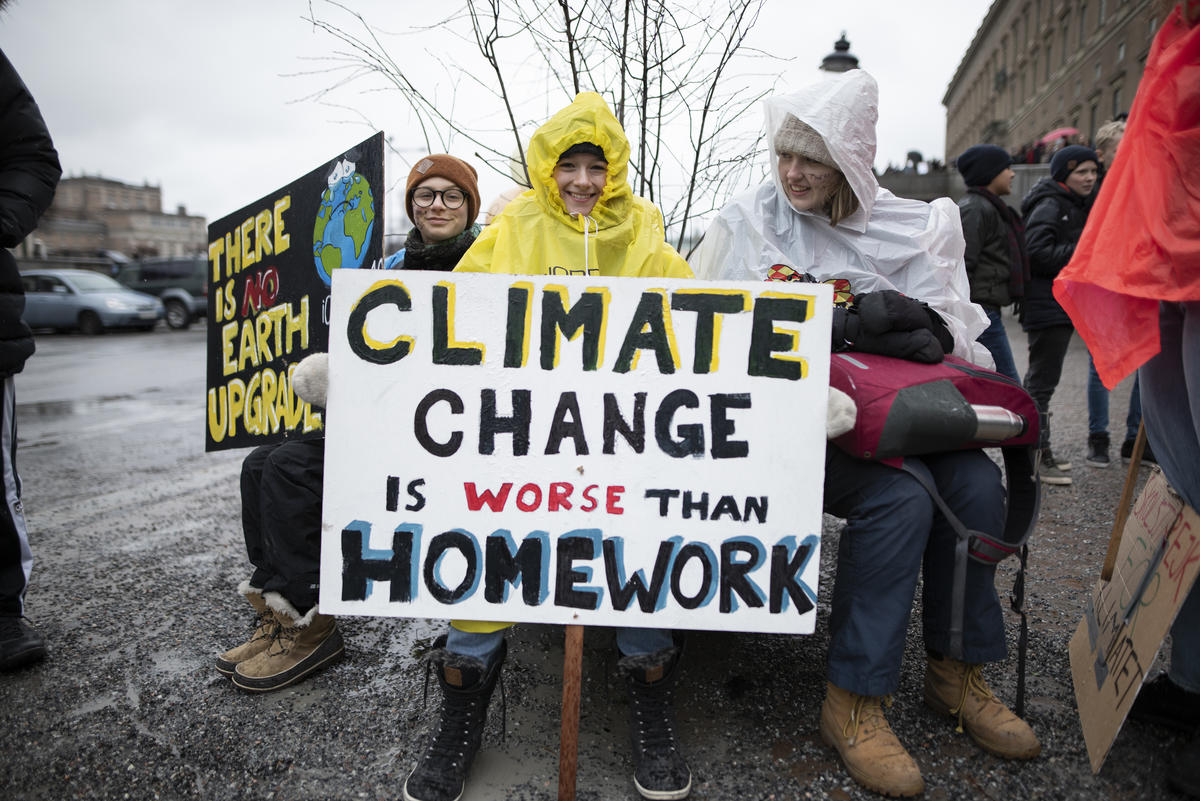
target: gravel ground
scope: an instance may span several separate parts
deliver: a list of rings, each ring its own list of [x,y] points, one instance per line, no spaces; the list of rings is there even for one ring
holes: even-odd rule
[[[419,658],[443,625],[437,621],[349,618],[341,621],[347,644],[347,660],[297,687],[261,697],[239,693],[212,668],[212,656],[240,640],[252,617],[233,587],[248,573],[240,534],[237,469],[244,452],[205,454],[199,433],[203,376],[189,376],[135,396],[82,394],[73,400],[20,406],[20,463],[36,561],[27,609],[51,645],[51,658],[38,667],[0,676],[0,799],[396,799],[437,708],[435,687],[426,702]],[[1084,466],[1086,353],[1076,338],[1054,406],[1055,452],[1075,463],[1073,487],[1047,489],[1031,556],[1028,589],[1030,624],[1027,716],[1044,745],[1040,759],[1012,764],[987,755],[921,704],[922,656],[919,629],[912,629],[902,682],[888,717],[926,775],[929,799],[1170,799],[1161,776],[1180,739],[1163,729],[1129,722],[1098,776],[1089,768],[1071,685],[1066,647],[1100,567],[1125,473],[1119,460],[1106,471]],[[874,799],[850,780],[816,734],[829,608],[822,603],[816,634],[806,637],[712,633],[689,633],[676,709],[695,780],[692,799]],[[496,702],[465,800],[555,798],[562,629],[527,625],[512,632],[505,674],[506,727]],[[624,689],[615,676],[611,631],[590,628],[585,636],[578,799],[636,799],[630,779]],[[1011,701],[1015,693],[1017,618],[1009,615],[1010,660],[987,671],[996,693]],[[839,522],[827,518],[821,580],[829,581]],[[1119,445],[1129,382],[1112,394],[1112,430]],[[1004,597],[1012,583],[1012,565],[1004,565],[997,583]],[[44,353],[75,346],[68,338],[50,338]],[[1011,328],[1020,367],[1024,361],[1024,338]],[[55,363],[31,361],[29,381]]]

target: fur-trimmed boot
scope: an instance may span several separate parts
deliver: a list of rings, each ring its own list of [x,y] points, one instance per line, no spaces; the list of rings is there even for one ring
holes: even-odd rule
[[[858,695],[827,682],[827,691],[820,715],[820,734],[825,743],[836,749],[850,775],[855,781],[873,791],[890,796],[912,796],[924,792],[924,782],[917,765],[893,732],[883,713],[880,696]]]
[[[925,703],[937,713],[958,718],[958,731],[965,731],[980,747],[1000,757],[1010,759],[1029,759],[1040,755],[1041,746],[1031,727],[1007,708],[992,692],[983,678],[980,665],[974,665],[930,653],[927,660],[924,688]]]
[[[443,695],[439,721],[420,760],[405,782],[403,789],[403,801],[458,801],[465,788],[466,778],[473,760],[481,745],[485,726],[488,706],[499,678],[508,646],[504,642],[489,666],[475,658],[444,651],[447,639],[444,634],[435,641],[435,648],[427,664],[436,669],[438,681]]]
[[[673,716],[673,690],[678,671],[679,649],[672,647],[652,654],[622,657],[617,664],[624,675],[629,692],[629,719],[635,787],[641,796],[648,799],[684,799],[690,793],[691,775],[675,731]]]
[[[278,592],[266,592],[263,597],[269,608],[274,612],[277,628],[267,647],[255,656],[236,665],[232,679],[235,686],[247,691],[262,692],[277,690],[295,683],[341,659],[344,653],[344,643],[333,616],[320,614],[315,606],[303,615]]]
[[[247,580],[238,585],[238,591],[247,599],[256,612],[253,630],[249,639],[245,642],[217,656],[216,667],[219,672],[227,676],[232,676],[238,664],[258,654],[268,646],[278,626],[274,613],[268,607],[263,597],[261,589],[252,587]]]

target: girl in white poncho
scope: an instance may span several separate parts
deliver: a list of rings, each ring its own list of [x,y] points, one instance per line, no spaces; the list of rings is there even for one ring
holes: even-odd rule
[[[989,323],[981,308],[971,303],[963,259],[964,245],[958,211],[949,199],[928,203],[897,198],[879,187],[873,173],[877,95],[875,80],[859,69],[766,102],[772,173],[770,181],[730,202],[709,229],[692,265],[698,276],[715,279],[780,280],[814,279],[836,284],[834,350],[856,349],[927,362],[940,361],[946,352],[991,367],[990,355],[974,340]],[[897,690],[908,622],[918,580],[924,572],[923,631],[928,654],[925,699],[937,712],[957,717],[968,734],[986,750],[1007,758],[1030,758],[1041,751],[1032,729],[992,695],[980,673],[980,664],[1005,658],[1004,624],[994,585],[994,567],[972,562],[967,567],[962,661],[948,656],[956,534],[912,475],[887,465],[855,459],[832,446],[826,453],[824,506],[827,512],[845,518],[831,609],[827,691],[820,722],[821,738],[836,748],[853,779],[873,790],[892,796],[916,795],[925,787],[918,768],[890,728],[879,701]],[[980,449],[919,456],[949,507],[968,528],[999,536],[1005,523],[1005,497],[998,469]],[[873,341],[858,332],[857,315],[882,307],[928,323]]]

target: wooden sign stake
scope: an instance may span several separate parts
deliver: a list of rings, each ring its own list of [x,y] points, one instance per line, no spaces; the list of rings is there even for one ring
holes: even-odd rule
[[[579,720],[580,712],[582,658],[583,627],[579,625],[566,625],[564,650],[562,708],[561,719],[558,801],[575,801]]]
[[[1139,427],[1131,455],[1125,483],[1119,503],[1101,576],[1102,581],[1110,581],[1114,571],[1122,535],[1130,511],[1146,441],[1144,421]]]

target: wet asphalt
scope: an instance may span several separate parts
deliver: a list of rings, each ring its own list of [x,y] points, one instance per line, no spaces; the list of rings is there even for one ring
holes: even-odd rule
[[[26,612],[49,642],[49,660],[0,678],[0,799],[395,799],[438,707],[435,686],[426,701],[420,657],[444,626],[441,621],[343,617],[346,660],[294,688],[258,697],[241,693],[213,669],[213,656],[243,638],[252,616],[234,587],[249,574],[241,538],[237,475],[245,451],[203,452],[204,334],[201,326],[177,333],[161,328],[149,334],[45,335],[17,385],[20,469],[35,561]],[[986,754],[920,702],[923,664],[918,625],[911,628],[902,681],[888,718],[923,770],[929,799],[1171,799],[1161,776],[1181,738],[1162,728],[1128,722],[1098,776],[1089,767],[1071,685],[1066,647],[1100,567],[1125,473],[1119,458],[1105,471],[1085,466],[1087,356],[1076,337],[1053,408],[1056,454],[1075,463],[1073,486],[1047,489],[1031,557],[1028,590],[1030,621],[1027,718],[1043,742],[1043,755],[1027,763],[1009,763]],[[840,523],[827,517],[822,552],[822,590],[817,632],[807,637],[699,632],[688,633],[677,703],[679,726],[694,774],[692,799],[876,799],[851,781],[817,735],[828,612],[827,594]],[[504,681],[505,705],[494,700],[485,741],[464,800],[556,798],[562,629],[525,625],[512,631]],[[577,798],[633,800],[624,690],[616,675],[610,630],[586,630]],[[1001,699],[1015,697],[1017,619],[1009,614],[1010,659],[986,672]],[[1115,458],[1128,398],[1129,381],[1111,395]],[[1019,368],[1026,364],[1024,339],[1009,321]],[[1012,583],[1012,564],[1004,565],[996,582],[1003,599]]]

